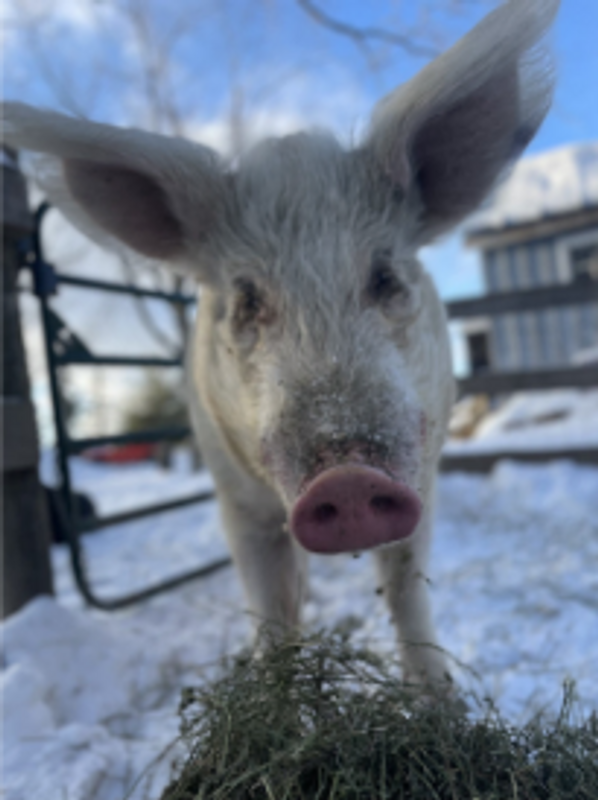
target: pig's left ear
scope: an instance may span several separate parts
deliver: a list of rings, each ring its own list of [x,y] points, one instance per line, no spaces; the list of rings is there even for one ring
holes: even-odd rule
[[[478,206],[510,164],[517,158],[535,134],[550,105],[553,85],[551,62],[540,42],[558,10],[559,0],[510,0],[492,13],[452,48],[427,66],[415,78],[386,97],[376,108],[366,146],[374,153],[376,162],[417,213],[416,242],[422,244],[455,225]]]
[[[123,246],[143,256],[185,266],[192,263],[201,280],[213,277],[204,273],[198,255],[220,224],[226,199],[225,181],[215,153],[207,148],[187,141],[131,129],[123,129],[82,120],[16,103],[5,103],[2,108],[3,137],[13,146],[44,154],[39,171],[40,182],[52,201],[81,229],[101,244],[118,249]]]

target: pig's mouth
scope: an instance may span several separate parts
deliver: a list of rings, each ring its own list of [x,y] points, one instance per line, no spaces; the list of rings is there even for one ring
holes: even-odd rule
[[[417,494],[388,470],[353,460],[325,468],[302,484],[302,490],[290,511],[290,531],[304,548],[312,552],[326,554],[361,551],[387,545],[409,537],[414,531],[420,519],[422,507]]]

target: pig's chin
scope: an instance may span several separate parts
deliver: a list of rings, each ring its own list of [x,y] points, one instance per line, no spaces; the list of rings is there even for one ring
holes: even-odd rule
[[[314,553],[327,554],[362,551],[387,545],[407,538],[413,534],[421,517],[422,506],[419,497],[409,486],[382,468],[358,461],[350,461],[328,467],[304,482],[294,502],[290,503],[290,531],[305,549]]]

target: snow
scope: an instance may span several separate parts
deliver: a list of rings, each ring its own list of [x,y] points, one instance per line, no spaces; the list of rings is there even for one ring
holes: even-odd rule
[[[496,410],[485,418],[470,440],[450,440],[445,447],[444,453],[452,455],[471,453],[481,453],[506,451],[513,452],[534,450],[539,451],[562,449],[598,448],[598,390],[555,389],[536,392],[522,392],[513,394]]]
[[[579,365],[598,364],[598,343],[595,344],[577,351],[573,358],[573,363]]]
[[[517,163],[507,180],[500,185],[485,207],[473,216],[468,226],[469,233],[500,228],[540,220],[547,217],[584,209],[598,205],[598,141],[565,146],[525,158]]]
[[[158,797],[169,776],[170,762],[176,750],[178,696],[182,686],[198,683],[214,675],[223,656],[249,643],[251,628],[236,575],[230,568],[123,611],[106,613],[85,608],[73,585],[65,547],[52,548],[58,596],[35,599],[3,625],[4,661],[1,682],[5,734],[3,787],[6,800],[42,797],[46,800],[122,800],[129,789],[134,800]],[[432,596],[441,640],[454,659],[456,677],[464,690],[490,697],[512,721],[522,721],[535,711],[557,712],[565,679],[574,680],[583,709],[598,709],[597,663],[598,564],[598,470],[561,461],[538,466],[501,462],[489,476],[445,475],[439,480],[436,534],[431,561]],[[109,597],[210,561],[226,551],[215,503],[209,502],[86,537],[85,554],[99,594]],[[394,656],[393,632],[377,586],[370,558],[312,558],[312,581],[305,616],[307,626],[331,625],[352,617],[356,636],[379,651]],[[190,475],[182,464],[168,474],[151,465],[115,467],[73,459],[77,487],[92,491],[101,513],[112,513],[145,501],[191,492],[210,485],[207,475]],[[521,422],[521,410],[508,418]]]

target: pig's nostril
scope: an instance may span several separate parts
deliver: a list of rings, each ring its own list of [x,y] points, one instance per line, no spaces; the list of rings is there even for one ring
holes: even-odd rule
[[[370,501],[370,508],[375,513],[383,515],[392,513],[400,508],[400,504],[395,497],[388,495],[374,495]]]
[[[333,521],[338,516],[338,510],[336,506],[330,503],[322,503],[315,508],[313,515],[314,521],[321,524],[325,524]]]
[[[414,492],[398,480],[393,480],[380,470],[366,465],[348,463],[329,468],[315,478],[297,500],[291,513],[290,530],[304,548],[309,551],[323,553],[356,552],[408,538],[414,531],[420,518],[421,504]]]

